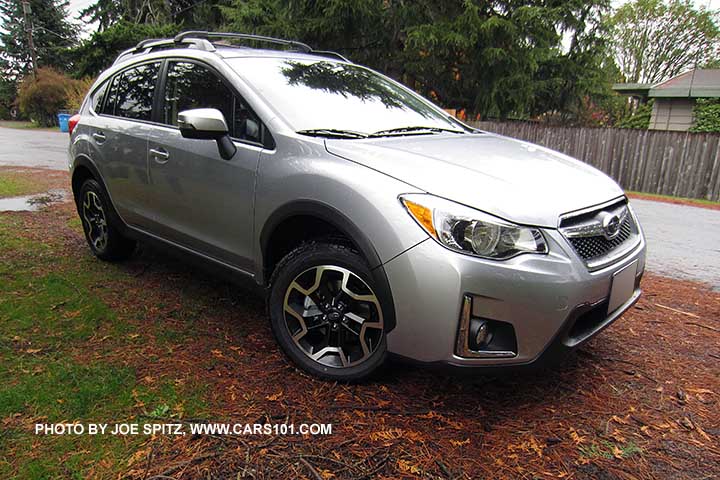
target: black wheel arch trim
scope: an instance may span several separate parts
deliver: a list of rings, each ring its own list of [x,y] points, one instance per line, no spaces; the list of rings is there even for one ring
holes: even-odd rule
[[[120,230],[123,235],[131,236],[132,232],[115,208],[112,197],[102,176],[99,170],[92,160],[84,154],[80,154],[74,159],[70,173],[71,177],[71,186],[73,186],[73,196],[79,213],[79,205],[78,200],[79,190],[76,192],[73,185],[76,171],[80,168],[87,168],[90,172],[95,180],[102,186],[110,204],[110,210],[108,214],[115,222],[115,226]],[[82,184],[77,186],[81,188]]]
[[[375,285],[381,294],[381,304],[384,311],[387,334],[394,329],[396,322],[394,302],[390,285],[381,259],[373,245],[361,229],[356,226],[347,216],[329,204],[314,200],[297,200],[278,207],[268,218],[263,227],[259,237],[260,249],[259,264],[256,269],[260,274],[258,280],[266,286],[272,272],[265,272],[265,260],[270,240],[276,228],[286,220],[296,216],[313,216],[331,225],[351,240],[357,247],[368,263]]]
[[[83,154],[79,154],[73,161],[72,167],[70,173],[71,179],[71,183],[75,176],[77,170],[81,167],[87,168],[91,173],[96,180],[100,183],[107,189],[98,169],[97,168],[90,158]],[[76,197],[79,192],[73,192]]]

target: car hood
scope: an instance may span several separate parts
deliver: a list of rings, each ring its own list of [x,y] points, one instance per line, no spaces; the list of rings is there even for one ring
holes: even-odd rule
[[[447,134],[408,136],[359,140],[326,140],[326,148],[331,153],[384,173],[429,193],[452,200],[520,224],[556,228],[562,214],[603,203],[623,195],[623,191],[612,179],[589,165],[557,152],[532,144],[492,134]]]

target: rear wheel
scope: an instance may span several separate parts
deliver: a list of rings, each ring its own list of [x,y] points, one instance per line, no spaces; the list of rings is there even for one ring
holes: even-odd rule
[[[115,224],[114,212],[104,189],[95,179],[88,179],[82,184],[78,201],[78,210],[87,242],[94,255],[103,260],[110,261],[116,261],[128,258],[134,251],[136,242],[123,236]]]
[[[374,287],[372,277],[365,261],[358,253],[345,246],[325,243],[310,243],[300,247],[289,254],[278,264],[272,279],[269,306],[272,328],[275,336],[288,357],[304,370],[321,378],[343,381],[355,381],[367,377],[383,363],[386,353],[385,333],[382,307]]]

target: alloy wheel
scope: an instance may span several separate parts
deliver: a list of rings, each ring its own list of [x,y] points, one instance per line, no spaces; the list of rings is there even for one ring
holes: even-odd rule
[[[359,364],[366,360],[376,351],[382,340],[383,332],[383,322],[382,311],[377,297],[364,280],[346,268],[330,265],[322,265],[305,270],[291,282],[286,292],[284,302],[284,317],[286,326],[295,345],[311,359],[327,367],[346,368]]]
[[[98,195],[93,190],[88,190],[85,194],[82,205],[82,215],[86,226],[86,230],[88,238],[92,244],[96,251],[103,251],[107,245],[108,239],[108,227],[105,213]]]

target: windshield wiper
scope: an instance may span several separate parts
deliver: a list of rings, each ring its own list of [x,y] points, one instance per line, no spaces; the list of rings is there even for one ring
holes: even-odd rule
[[[373,137],[408,134],[418,134],[435,133],[446,132],[464,134],[464,131],[438,127],[416,126],[409,126],[403,127],[377,131],[368,136]]]
[[[338,138],[360,139],[369,137],[365,133],[348,130],[334,129],[308,129],[295,132],[303,135],[313,136],[328,137]]]

